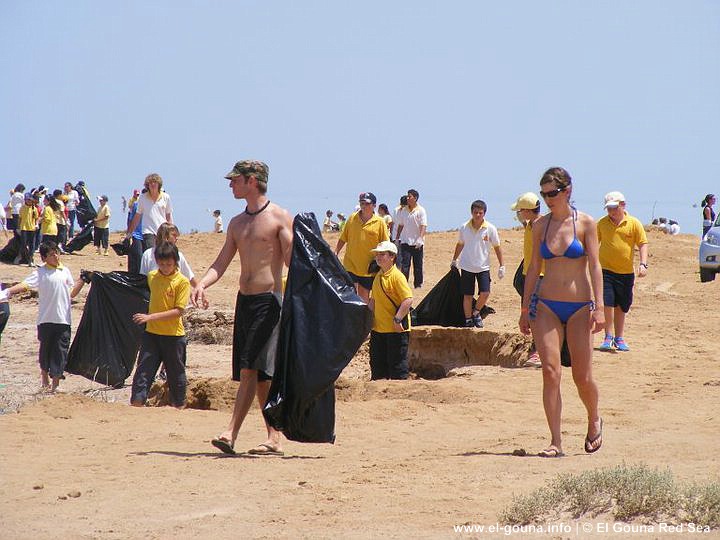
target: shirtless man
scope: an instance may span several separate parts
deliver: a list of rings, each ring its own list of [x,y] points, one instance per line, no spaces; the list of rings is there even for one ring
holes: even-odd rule
[[[269,168],[263,162],[246,160],[237,162],[232,171],[226,175],[235,199],[245,199],[247,205],[244,212],[232,218],[227,228],[226,240],[216,259],[191,294],[192,303],[207,308],[209,304],[204,290],[220,279],[237,253],[240,257],[241,269],[235,314],[233,342],[233,380],[240,381],[232,416],[227,430],[211,441],[223,453],[234,454],[235,439],[256,395],[261,409],[266,403],[274,370],[274,355],[280,318],[283,263],[289,267],[292,247],[292,219],[287,211],[271,202],[266,195]],[[248,452],[252,454],[282,455],[281,434],[266,423],[267,440]]]

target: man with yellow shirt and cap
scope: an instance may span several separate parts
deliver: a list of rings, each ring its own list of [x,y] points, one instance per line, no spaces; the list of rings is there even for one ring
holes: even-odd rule
[[[373,249],[381,242],[389,240],[389,234],[385,221],[375,213],[376,197],[372,192],[364,192],[359,195],[360,210],[352,214],[343,229],[335,249],[335,254],[338,256],[343,247],[347,246],[343,260],[343,265],[350,275],[356,286],[357,294],[368,304],[375,272],[371,272],[370,264],[374,259]]]
[[[512,283],[522,299],[524,292],[525,280],[532,256],[533,245],[532,232],[533,223],[540,217],[540,199],[534,192],[526,192],[519,196],[516,201],[511,207],[511,210],[516,212],[518,220],[523,224],[524,231],[523,242],[523,259],[516,272]],[[541,367],[541,361],[533,340],[528,358],[523,367]],[[540,278],[542,278],[544,271],[544,261],[541,267]]]
[[[608,215],[600,219],[597,224],[599,244],[599,260],[602,268],[605,311],[605,337],[598,350],[610,351],[614,348],[618,351],[624,352],[630,350],[624,338],[625,319],[633,300],[633,291],[635,275],[634,260],[634,248],[638,247],[640,260],[636,275],[641,278],[646,276],[648,268],[648,241],[644,228],[639,220],[626,212],[626,203],[624,195],[617,190],[605,194],[605,207]]]

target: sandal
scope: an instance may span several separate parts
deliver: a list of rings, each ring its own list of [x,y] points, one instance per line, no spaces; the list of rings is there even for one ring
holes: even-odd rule
[[[539,452],[537,456],[544,458],[559,458],[565,455],[561,450],[553,446],[550,447]]]
[[[597,451],[601,448],[603,440],[602,441],[603,420],[601,417],[600,422],[600,429],[596,436],[592,439],[589,439],[589,436],[586,436],[584,445],[584,449],[586,453],[593,453]]]

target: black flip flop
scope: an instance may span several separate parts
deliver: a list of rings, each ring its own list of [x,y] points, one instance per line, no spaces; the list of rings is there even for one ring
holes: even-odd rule
[[[232,444],[226,439],[222,437],[218,437],[211,440],[211,444],[220,450],[224,453],[233,455],[237,453],[234,450],[233,444]]]
[[[586,436],[584,445],[584,449],[586,453],[593,453],[599,450],[602,446],[603,419],[601,417],[600,422],[600,430],[596,436],[591,440]],[[596,446],[593,446],[600,440],[600,444]]]

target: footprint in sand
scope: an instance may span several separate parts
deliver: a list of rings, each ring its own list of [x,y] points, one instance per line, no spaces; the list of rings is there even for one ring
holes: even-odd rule
[[[675,282],[662,282],[656,286],[656,291],[658,292],[672,294],[674,293],[670,293],[670,289],[675,285]]]

